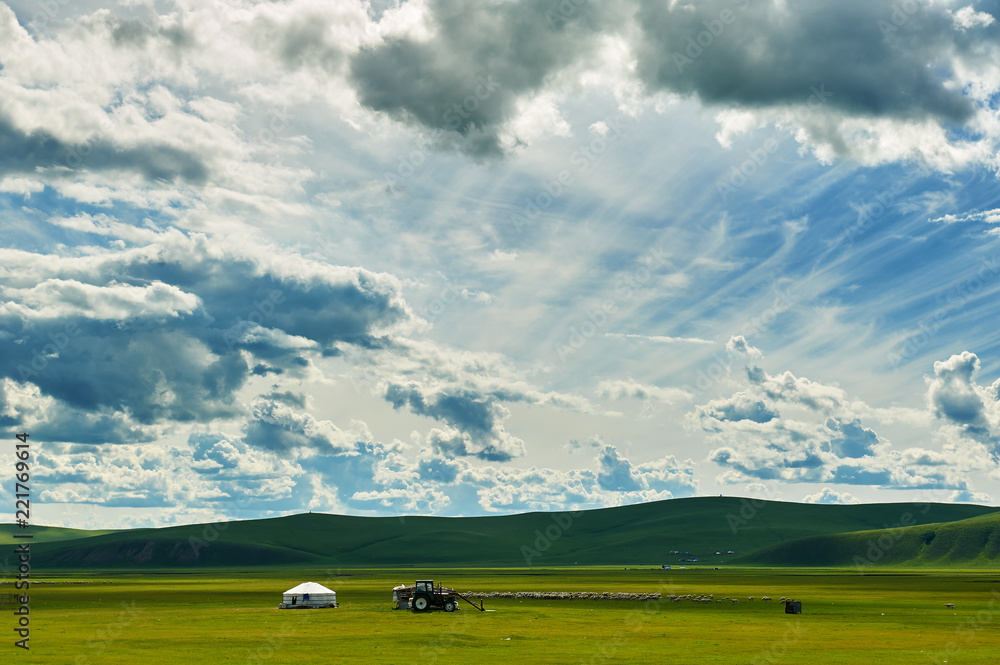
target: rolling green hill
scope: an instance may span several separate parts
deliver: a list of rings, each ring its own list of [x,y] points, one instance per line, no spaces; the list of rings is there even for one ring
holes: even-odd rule
[[[861,569],[878,566],[919,567],[975,567],[1000,565],[1000,513],[996,512],[957,521],[896,528],[812,536],[768,547],[738,558],[734,561],[741,564],[779,566],[813,566],[830,567],[851,566]]]
[[[779,554],[781,546],[794,547],[812,537],[821,539],[803,547],[823,547],[839,539],[823,537],[908,523],[933,526],[934,533],[951,533],[940,524],[977,518],[991,524],[990,519],[1000,519],[998,508],[957,504],[914,504],[822,505],[750,500],[731,497],[698,497],[570,513],[533,513],[504,516],[454,518],[436,517],[356,517],[321,514],[302,514],[279,518],[149,529],[134,529],[60,540],[54,531],[32,545],[33,566],[53,568],[171,568],[201,566],[218,567],[263,565],[358,566],[428,566],[655,565],[678,562],[685,552],[701,557],[701,565],[766,562],[747,556],[762,550],[791,562],[783,565],[815,565],[816,558]],[[714,554],[734,550],[735,556]],[[677,549],[681,555],[667,555]]]
[[[85,530],[55,527],[33,526],[28,530],[33,536],[32,542],[39,543],[78,539],[114,533],[116,530]],[[14,524],[0,524],[0,545],[11,544],[19,541],[13,537],[13,534],[24,533],[25,529],[20,528]]]

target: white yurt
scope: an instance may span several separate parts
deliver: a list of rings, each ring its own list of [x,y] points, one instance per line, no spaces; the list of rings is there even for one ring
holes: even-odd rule
[[[305,582],[285,591],[279,609],[297,609],[320,608],[337,607],[336,593],[323,585],[312,582]]]

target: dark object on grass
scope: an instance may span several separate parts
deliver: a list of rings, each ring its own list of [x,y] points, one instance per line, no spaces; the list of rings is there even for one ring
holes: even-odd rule
[[[802,614],[801,601],[797,601],[787,600],[785,604],[785,613],[790,614]]]

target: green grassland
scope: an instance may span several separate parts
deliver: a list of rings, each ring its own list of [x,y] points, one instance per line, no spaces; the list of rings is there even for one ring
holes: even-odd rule
[[[31,650],[14,648],[14,614],[0,611],[3,662],[62,665],[170,664],[208,660],[226,663],[481,663],[665,663],[833,665],[1000,662],[1000,512],[990,507],[948,504],[812,505],[711,496],[573,513],[547,513],[475,518],[377,518],[311,514],[221,524],[99,532],[32,527]],[[457,613],[397,611],[391,608],[391,587],[429,577],[461,591],[591,591],[702,594],[739,598],[740,602],[487,599],[484,614],[466,605]],[[304,581],[321,582],[338,592],[339,609],[278,611],[282,591]],[[9,593],[16,564],[4,550],[13,552],[15,527],[0,527],[0,593]],[[803,615],[786,615],[776,599],[787,595],[803,602]],[[669,549],[702,556],[701,564],[680,564]]]
[[[171,568],[196,566],[299,565],[328,566],[427,566],[622,565],[676,563],[679,556],[668,557],[668,551],[677,550],[702,557],[702,565],[714,565],[727,559],[714,553],[732,550],[738,557],[807,538],[878,529],[904,522],[920,525],[956,522],[997,512],[995,507],[954,504],[910,504],[822,505],[750,500],[733,497],[700,497],[570,513],[538,513],[485,517],[357,517],[321,514],[301,514],[288,517],[152,529],[136,529],[63,538],[53,531],[37,535],[32,555],[40,566],[69,568]],[[994,563],[998,553],[994,547],[987,553],[967,551],[969,562],[953,557],[948,563],[969,566]],[[808,556],[809,547],[784,558],[780,565],[827,565]],[[13,541],[10,527],[0,531],[0,543]],[[748,558],[747,563],[769,563]]]
[[[627,663],[693,663],[718,664],[791,663],[843,665],[938,663],[981,665],[1000,661],[1000,573],[977,571],[881,571],[876,575],[831,569],[697,569],[668,571],[597,567],[562,568],[378,569],[273,568],[242,571],[203,569],[140,574],[108,571],[49,573],[31,589],[32,632],[29,653],[3,644],[3,661],[44,665],[173,665],[205,661],[229,663]],[[391,586],[427,576],[465,591],[629,591],[740,597],[741,603],[503,600],[487,600],[485,614],[466,606],[458,613],[416,613],[391,609]],[[322,582],[338,592],[339,609],[286,611],[276,609],[282,590],[306,580]],[[786,615],[778,602],[747,601],[748,596],[792,596],[803,602],[803,615]],[[12,616],[4,611],[0,629],[6,635]]]
[[[808,537],[758,550],[735,560],[740,563],[785,566],[804,560],[815,566],[844,566],[853,565],[862,569],[878,565],[920,567],[946,567],[954,565],[996,567],[1000,560],[1000,513],[993,513],[958,521],[888,529],[831,534]]]

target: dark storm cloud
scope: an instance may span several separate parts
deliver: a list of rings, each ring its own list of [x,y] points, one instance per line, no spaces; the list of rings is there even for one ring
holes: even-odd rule
[[[910,118],[931,117],[957,123],[969,119],[974,107],[960,90],[946,84],[947,57],[953,52],[970,53],[974,46],[959,37],[947,12],[919,2],[919,10],[892,21],[900,3],[895,0],[844,0],[833,3],[792,0],[782,3],[741,0],[705,0],[695,3],[639,2],[636,18],[645,39],[638,49],[639,75],[650,90],[662,89],[698,96],[704,103],[756,107],[805,103],[814,87],[824,86],[832,94],[825,102],[850,114]]]
[[[902,12],[896,0],[845,0],[841,2],[721,0],[670,3],[662,0],[622,0],[604,3],[563,0],[484,3],[473,0],[431,0],[428,4],[429,39],[393,35],[350,56],[349,71],[361,104],[401,121],[444,133],[444,140],[475,156],[500,154],[499,128],[514,115],[518,102],[538,94],[556,74],[575,66],[586,68],[601,37],[616,36],[628,40],[636,59],[636,75],[650,94],[665,91],[695,97],[705,104],[749,108],[800,106],[814,99],[849,116],[931,120],[958,126],[969,120],[977,107],[951,79],[951,58],[969,62],[984,59],[983,44],[1000,38],[1000,24],[962,31],[945,8],[913,2],[914,11]],[[977,9],[1000,15],[998,1],[980,3]]]
[[[137,172],[150,181],[185,181],[202,185],[207,179],[209,169],[196,155],[165,144],[149,144],[126,148],[113,145],[100,136],[83,143],[68,143],[41,129],[28,133],[15,127],[0,108],[0,176],[15,173],[33,173],[40,169],[68,168],[73,171],[122,171]]]
[[[602,3],[567,0],[521,0],[503,3],[483,3],[476,0],[432,0],[429,4],[429,20],[436,37],[426,41],[408,37],[391,37],[376,46],[364,47],[350,59],[350,74],[362,104],[396,119],[447,133],[447,138],[468,153],[479,156],[494,156],[503,153],[498,134],[499,126],[512,117],[518,98],[539,92],[553,73],[592,54],[594,39],[602,31],[616,29],[624,18],[616,7]]]

